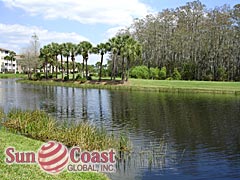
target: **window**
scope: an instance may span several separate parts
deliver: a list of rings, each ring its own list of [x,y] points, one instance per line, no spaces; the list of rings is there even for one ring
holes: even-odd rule
[[[9,65],[7,64],[9,63],[5,63],[5,66]]]

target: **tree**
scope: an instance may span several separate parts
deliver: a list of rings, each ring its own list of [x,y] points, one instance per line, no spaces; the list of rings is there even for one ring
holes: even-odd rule
[[[53,56],[55,60],[55,64],[54,62],[55,66],[56,73],[55,76],[57,80],[58,70],[58,56],[60,53],[60,48],[58,43],[56,43],[52,42],[50,45],[51,53]]]
[[[36,33],[34,33],[31,37],[30,45],[31,46],[27,47],[31,49],[32,63],[30,64],[33,64],[33,69],[34,73],[36,73],[39,63],[40,47],[39,39]]]
[[[111,72],[111,80],[115,80],[116,74],[116,65],[117,61],[116,63],[118,53],[119,53],[118,41],[116,37],[114,37],[110,39],[109,40],[111,52],[112,65]]]
[[[166,66],[167,72],[167,76],[171,77],[175,67],[182,73],[182,78],[186,79],[203,80],[209,75],[213,76],[214,81],[219,79],[219,68],[221,68],[226,74],[228,80],[236,80],[240,79],[240,66],[239,33],[239,8],[239,4],[235,5],[233,9],[226,5],[212,9],[206,9],[206,6],[199,1],[194,1],[186,4],[175,9],[167,9],[155,15],[148,15],[142,19],[136,19],[132,25],[126,30],[128,35],[132,36],[135,39],[142,45],[142,60],[140,60],[134,65],[146,65],[148,68],[155,67],[161,68]]]
[[[61,45],[58,45],[59,52],[61,60],[61,72],[62,76],[61,79],[64,80],[64,73],[63,60],[64,48],[64,44],[59,44]]]
[[[108,42],[106,43],[101,43],[96,46],[98,47],[93,48],[93,52],[97,54],[100,54],[101,55],[100,66],[99,64],[100,68],[99,77],[99,81],[101,81],[102,76],[103,60],[105,54],[109,51],[110,51],[111,47],[110,43]]]
[[[84,62],[85,60],[85,64],[86,70],[85,68],[86,76],[84,77],[88,78],[88,67],[87,63],[89,56],[90,52],[91,54],[92,48],[92,44],[90,42],[86,41],[83,41],[79,43],[79,53],[80,51],[83,58],[83,70],[84,68]]]
[[[63,57],[64,55],[67,59],[67,63],[66,61],[67,65],[67,80],[69,80],[69,58],[71,54],[70,55],[71,44],[69,41],[68,43],[64,43],[63,46]]]
[[[71,79],[75,80],[75,57],[78,53],[78,46],[72,43],[70,45],[70,52],[72,63],[73,74],[73,78]]]
[[[48,79],[48,67],[49,63],[51,60],[52,56],[51,52],[51,48],[50,45],[45,45],[44,47],[40,49],[40,58],[43,59],[43,63],[45,67],[45,78]]]

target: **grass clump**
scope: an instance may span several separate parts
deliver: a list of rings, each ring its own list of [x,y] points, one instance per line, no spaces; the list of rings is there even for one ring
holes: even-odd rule
[[[51,117],[44,112],[39,110],[31,111],[13,110],[8,113],[5,119],[2,124],[9,130],[16,133],[19,133],[28,137],[39,140],[44,141],[54,140],[62,143],[69,147],[74,146],[78,146],[82,149],[91,151],[92,150],[105,150],[111,148],[118,150],[127,150],[130,148],[124,146],[128,143],[122,143],[122,138],[128,139],[124,137],[117,138],[112,135],[107,134],[107,132],[101,129],[99,129],[86,123],[81,123],[74,126],[72,125],[68,127],[58,124],[55,119]]]
[[[41,170],[37,164],[35,165],[23,165],[15,164],[9,165],[4,162],[5,160],[5,155],[4,151],[7,147],[11,146],[16,148],[17,151],[33,151],[37,152],[37,150],[41,147],[42,143],[41,141],[36,140],[32,139],[19,135],[8,132],[2,128],[0,128],[0,145],[1,143],[0,150],[0,179],[3,180],[9,179],[20,180],[33,180],[31,179],[44,180],[46,179],[51,180],[63,180],[67,179],[80,180],[106,180],[109,178],[105,175],[100,173],[89,172],[79,173],[71,173],[64,171],[59,174],[53,176],[53,175],[48,174]]]

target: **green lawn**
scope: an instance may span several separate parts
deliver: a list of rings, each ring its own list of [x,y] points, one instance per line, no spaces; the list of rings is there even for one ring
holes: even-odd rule
[[[162,92],[170,92],[193,93],[200,93],[223,94],[231,94],[240,95],[240,82],[224,82],[202,81],[186,81],[180,80],[182,81],[170,80],[153,80],[133,79],[129,79],[129,82],[122,84],[116,83],[118,84],[109,83],[111,82],[109,78],[104,78],[101,84],[97,81],[88,81],[85,83],[80,83],[76,81],[74,82],[71,81],[67,82],[59,82],[48,80],[50,81],[43,81],[45,80],[39,81],[21,80],[18,82],[33,84],[41,85],[60,86],[72,87],[87,88],[110,89],[131,90],[149,91]]]
[[[4,74],[0,73],[0,78],[4,79],[11,78],[27,78],[27,75],[25,74]]]
[[[203,90],[211,90],[230,91],[240,91],[240,82],[223,82],[203,81],[188,81],[164,80],[146,80],[134,79],[130,79],[130,86],[139,87],[144,87],[161,88],[180,89],[184,89]]]
[[[4,163],[5,156],[4,151],[6,147],[12,146],[16,148],[16,150],[21,151],[19,150],[26,151],[37,151],[40,147],[42,144],[42,142],[24,137],[24,136],[13,134],[0,127],[0,146],[1,144],[0,151],[0,179],[3,180],[9,179],[9,180],[13,179],[15,180],[19,179],[20,180],[24,180],[28,179],[30,180],[34,179],[41,180],[49,179],[52,180],[63,179],[90,180],[104,180],[108,179],[106,175],[98,173],[73,173],[63,172],[57,175],[50,175],[44,172],[40,169],[38,165],[8,165]]]

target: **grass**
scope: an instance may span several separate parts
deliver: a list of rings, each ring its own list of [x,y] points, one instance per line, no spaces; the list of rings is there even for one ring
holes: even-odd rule
[[[4,74],[0,73],[0,77],[1,79],[14,78],[25,78],[28,76],[25,74]]]
[[[57,175],[50,175],[42,171],[38,165],[18,165],[14,164],[12,165],[8,165],[4,162],[5,156],[4,151],[7,147],[11,146],[15,147],[17,151],[33,151],[37,152],[37,151],[43,143],[40,141],[34,140],[23,136],[11,133],[2,128],[0,128],[0,145],[1,143],[0,152],[0,179],[5,180],[9,179],[22,180],[30,180],[34,179],[43,180],[47,179],[52,180],[68,179],[85,180],[106,180],[108,179],[106,175],[98,173],[92,173],[88,172],[80,173],[73,173],[65,172],[65,171]]]
[[[82,147],[81,149],[90,151],[95,150],[105,150],[111,148],[118,150],[128,150],[126,137],[117,138],[112,135],[107,134],[105,130],[101,129],[101,130],[97,128],[86,123],[82,123],[66,127],[62,125],[57,124],[56,120],[51,117],[44,112],[38,110],[30,111],[13,110],[7,114],[5,119],[2,124],[6,128],[15,133],[19,133],[28,137],[39,140],[44,141],[54,140],[62,143],[69,147],[76,146]],[[126,140],[124,142],[121,138],[123,138]]]
[[[5,162],[5,154],[4,152],[6,148],[10,146],[15,147],[17,151],[33,151],[37,152],[43,143],[42,141],[35,140],[27,137],[9,132],[4,128],[0,126],[0,145],[1,143],[0,152],[0,179],[5,180],[9,179],[22,180],[29,180],[34,179],[43,180],[47,179],[52,180],[71,179],[82,180],[106,180],[108,179],[106,175],[99,173],[88,172],[80,173],[69,173],[65,171],[57,175],[50,175],[42,171],[38,166],[39,165],[19,165],[15,164],[11,165],[7,165]],[[6,115],[4,114],[2,109],[0,109],[0,119],[5,119],[6,121]]]
[[[60,86],[72,87],[85,88],[95,88],[102,89],[100,88],[109,89],[131,90],[150,91],[160,92],[195,93],[201,93],[224,94],[231,94],[240,95],[240,82],[223,82],[201,81],[191,81],[159,80],[150,80],[134,79],[130,79],[128,83],[123,84],[117,83],[108,83],[112,81],[105,79],[100,83],[97,81],[87,81],[86,83],[72,82],[73,81],[66,82],[49,80],[47,81],[39,81],[21,80],[17,81],[19,82],[33,84],[41,85]]]
[[[131,78],[130,83],[132,87],[144,87],[160,89],[165,90],[163,89],[182,92],[186,91],[186,92],[190,91],[195,92],[204,92],[223,93],[228,93],[239,94],[240,92],[240,82],[226,82],[206,81],[178,81],[158,80],[146,80],[132,79]]]

